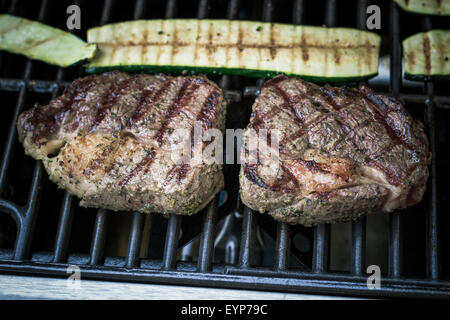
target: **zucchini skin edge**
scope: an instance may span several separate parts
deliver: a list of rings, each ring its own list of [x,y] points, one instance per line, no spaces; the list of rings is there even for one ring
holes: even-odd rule
[[[405,73],[404,76],[407,80],[424,82],[422,81],[441,81],[445,82],[450,81],[450,74],[437,74],[433,75],[415,74]]]
[[[278,71],[262,70],[251,69],[231,68],[202,67],[182,66],[169,66],[147,65],[116,65],[114,66],[103,66],[95,67],[85,66],[86,73],[91,74],[96,74],[116,70],[127,72],[165,73],[168,74],[205,74],[228,75],[234,75],[258,78],[271,78],[281,74],[300,78],[307,81],[323,83],[328,82],[356,82],[377,76],[378,72],[361,76],[339,77],[325,77],[305,75],[282,72]]]

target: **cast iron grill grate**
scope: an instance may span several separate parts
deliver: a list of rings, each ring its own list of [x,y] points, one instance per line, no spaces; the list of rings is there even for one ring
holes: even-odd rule
[[[348,295],[383,296],[450,297],[449,265],[448,258],[441,254],[449,244],[449,236],[438,231],[450,223],[438,215],[448,202],[446,195],[449,189],[438,183],[438,176],[443,180],[450,173],[439,165],[446,162],[442,155],[437,156],[438,146],[448,142],[448,133],[438,125],[439,118],[447,119],[450,99],[444,85],[425,82],[411,89],[402,86],[401,41],[402,37],[400,18],[423,22],[423,30],[431,29],[436,20],[439,24],[446,19],[414,16],[401,12],[395,4],[382,2],[381,6],[384,26],[389,41],[382,43],[382,50],[388,50],[390,58],[390,76],[388,82],[377,87],[378,91],[401,98],[407,104],[421,105],[433,155],[427,192],[421,204],[409,209],[412,213],[394,213],[389,216],[388,253],[388,271],[383,274],[381,288],[377,290],[368,290],[366,268],[366,217],[351,223],[351,246],[348,272],[338,272],[330,269],[330,224],[301,229],[312,239],[312,253],[301,255],[304,267],[293,267],[290,262],[292,235],[298,228],[265,218],[243,206],[238,200],[237,165],[225,165],[228,197],[227,205],[220,207],[218,196],[204,210],[194,217],[170,216],[166,221],[158,216],[132,213],[125,257],[106,255],[109,245],[108,230],[113,215],[105,210],[88,210],[79,208],[72,196],[50,184],[41,164],[33,161],[24,155],[17,137],[15,126],[19,113],[36,101],[44,104],[56,96],[73,79],[84,74],[81,67],[58,68],[5,53],[0,53],[0,94],[4,102],[1,134],[3,151],[0,170],[0,212],[11,216],[18,233],[9,244],[3,245],[0,241],[0,271],[6,273],[36,274],[67,277],[67,265],[75,264],[80,266],[83,278],[252,289]],[[318,1],[314,4],[302,0],[284,1],[217,1],[199,0],[194,2],[170,0],[157,5],[137,0],[133,6],[124,2],[105,0],[100,6],[86,1],[72,1],[80,6],[83,15],[81,37],[87,28],[96,25],[132,19],[182,17],[244,19],[306,24],[320,20],[316,25],[356,27],[365,30],[367,0],[348,2],[333,0]],[[252,101],[258,93],[263,81],[232,76],[213,77],[225,91],[234,119],[227,119],[227,127],[238,128],[245,127]],[[220,218],[232,210],[242,212],[242,227],[237,263],[219,263],[214,260],[215,229]],[[65,28],[65,8],[73,2],[44,1],[32,4],[21,1],[0,1],[0,10]],[[274,230],[274,254],[270,266],[256,261],[258,228],[264,223]],[[181,245],[194,237],[193,231],[199,239],[197,256],[191,262],[177,258]],[[404,221],[409,214],[417,227],[425,230],[419,246],[414,248],[406,243],[408,225]],[[421,262],[418,274],[404,271],[411,269],[406,262]],[[165,227],[163,246],[154,235]],[[41,229],[52,230],[42,238],[35,234]],[[7,225],[6,215],[1,214],[0,226]],[[74,252],[74,248],[86,248],[88,253]],[[407,259],[417,251],[421,252],[415,260]],[[340,14],[345,10],[350,18],[343,20]],[[49,249],[40,243],[52,243]],[[92,238],[85,234],[92,229]]]

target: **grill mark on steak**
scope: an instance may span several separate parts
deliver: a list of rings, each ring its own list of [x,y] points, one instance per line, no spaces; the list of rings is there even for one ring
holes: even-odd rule
[[[389,183],[395,186],[398,186],[401,182],[401,180],[399,176],[389,168],[383,165],[379,162],[375,160],[370,156],[369,157],[368,161],[367,159],[367,164],[376,168],[383,172],[386,178]]]
[[[181,164],[172,167],[163,183],[163,187],[165,187],[172,179],[175,175],[177,178],[177,183],[181,183],[184,180],[187,175],[187,173],[190,169],[190,165],[188,164]]]
[[[56,133],[59,128],[58,123],[62,121],[69,111],[70,112],[74,104],[80,102],[85,98],[88,91],[94,84],[93,80],[87,79],[88,80],[78,81],[75,84],[75,89],[69,100],[63,106],[62,110],[51,110],[54,112],[43,112],[43,107],[36,106],[28,111],[24,111],[27,113],[27,123],[26,129],[33,130],[32,141],[38,145],[41,146],[47,142],[38,142],[43,138],[47,138]],[[75,130],[79,124],[76,121],[71,129]]]
[[[386,119],[386,114],[390,111],[387,105],[367,88],[363,87],[359,89],[359,93],[348,88],[344,90],[340,90],[340,94],[349,97],[353,98],[360,96],[367,101],[367,106],[373,110],[375,120],[383,124],[393,143],[391,143],[383,150],[381,152],[388,150],[393,147],[393,145],[400,143],[409,149],[411,146],[405,141],[404,137],[395,130]],[[346,137],[350,139],[350,140],[359,152],[365,152],[355,137],[355,131],[350,129],[347,124],[343,120],[348,117],[342,115],[339,111],[348,104],[344,103],[344,106],[336,104],[335,95],[337,96],[334,90],[320,90],[325,93],[328,101],[341,117],[335,117],[335,119],[340,125],[346,134]],[[375,159],[376,155],[372,154],[369,154],[367,164],[377,168],[383,172],[388,182],[395,186],[399,185],[401,181],[399,175],[389,168],[388,168]]]
[[[143,90],[140,100],[140,102],[133,114],[130,118],[130,124],[136,124],[144,115],[150,111],[156,102],[160,100],[163,93],[167,90],[168,86],[173,82],[170,79],[163,82],[162,83],[157,91],[153,90],[148,90],[150,89]]]
[[[205,130],[210,128],[213,124],[212,119],[215,119],[215,116],[217,112],[218,102],[218,98],[220,94],[218,90],[216,89],[206,98],[205,102],[197,116],[196,121],[200,121],[202,125],[202,126]]]
[[[375,94],[369,89],[363,86],[360,90],[362,96],[367,102],[368,107],[372,109],[375,115],[374,118],[379,122],[383,124],[392,141],[398,144],[402,144],[404,146],[408,149],[412,150],[416,149],[406,140],[405,134],[395,129],[387,118],[387,113],[390,111],[387,105]],[[406,134],[411,135],[409,129]]]
[[[417,203],[423,195],[428,175],[427,163],[429,158],[428,145],[422,125],[409,114],[399,101],[382,95],[376,95],[368,88],[344,88],[322,87],[294,78],[278,77],[268,83],[270,88],[264,87],[252,109],[253,114],[247,129],[278,129],[284,133],[280,149],[283,166],[278,168],[277,176],[273,174],[274,160],[263,161],[263,154],[259,153],[258,161],[252,162],[258,154],[257,149],[254,158],[243,158],[240,178],[241,186],[241,198],[245,205],[260,212],[267,212],[279,221],[309,225],[352,218],[371,212],[375,208],[381,208],[387,212]],[[284,89],[304,118],[302,125],[292,121],[297,115],[290,112],[284,114],[273,111],[287,100],[274,86]],[[251,152],[244,147],[242,157]],[[292,183],[297,178],[298,188]],[[309,199],[306,203],[298,200]],[[247,136],[252,131],[245,131]],[[271,121],[263,121],[272,117]],[[293,176],[288,175],[289,169]]]
[[[156,156],[156,152],[152,151],[123,179],[119,182],[119,186],[122,187],[126,185],[137,173],[144,169],[144,173],[147,173],[151,164]]]
[[[17,122],[18,137],[28,155],[43,162],[51,180],[69,192],[81,198],[81,206],[100,207],[113,210],[135,210],[148,213],[150,209],[154,212],[181,214],[193,214],[203,208],[224,184],[221,165],[200,164],[195,166],[190,162],[173,170],[173,180],[161,189],[161,184],[175,160],[171,155],[172,129],[187,128],[187,136],[197,117],[206,128],[213,124],[217,129],[224,130],[225,124],[226,102],[218,85],[203,76],[185,76],[173,77],[161,75],[131,74],[114,71],[98,75],[93,75],[73,81],[60,97],[52,99],[45,107],[37,105],[19,115]],[[32,141],[33,134],[45,132],[51,135],[43,147]],[[104,118],[96,129],[95,118],[99,115]],[[131,77],[129,84],[122,82]],[[149,105],[157,99],[157,105]]]
[[[327,101],[336,111],[340,111],[343,108],[349,105],[350,100],[355,98],[357,94],[351,89],[347,87],[338,88],[325,86],[320,88],[319,91],[324,94]],[[339,103],[339,97],[343,101]]]
[[[166,131],[171,120],[180,113],[181,109],[185,107],[189,102],[192,97],[192,95],[199,86],[199,83],[196,81],[192,87],[191,85],[194,79],[190,78],[185,80],[182,85],[173,102],[168,110],[160,128],[155,136],[155,139],[160,147],[162,144],[162,139]]]
[[[96,127],[102,122],[106,115],[108,110],[112,108],[117,101],[121,96],[122,91],[126,89],[132,81],[136,79],[132,76],[120,81],[119,83],[115,83],[110,90],[107,90],[101,100],[101,107],[97,111],[90,131],[95,130]]]
[[[117,150],[118,144],[112,143],[103,146],[102,151],[99,158],[92,159],[86,167],[86,168],[83,173],[88,179],[96,169],[97,170],[107,157],[112,153]],[[114,167],[115,163],[114,162],[106,168],[104,169],[105,174],[109,173]],[[100,145],[97,146],[100,147]]]
[[[392,140],[396,143],[401,143],[410,149],[412,148],[404,138],[402,134],[398,134],[396,130],[392,127],[386,117],[389,110],[385,103],[364,86],[359,90],[355,90],[347,87],[337,88],[324,86],[318,88],[312,87],[310,89],[323,95],[326,102],[330,105],[332,109],[325,113],[323,108],[314,108],[323,114],[306,124],[302,122],[299,124],[301,128],[291,136],[287,137],[280,142],[280,153],[286,155],[288,154],[285,148],[286,142],[299,138],[310,130],[311,127],[319,123],[331,114],[335,115],[334,119],[346,134],[346,138],[350,140],[358,152],[363,152],[364,150],[356,138],[355,130],[350,129],[345,120],[349,117],[341,113],[342,109],[349,105],[351,100],[360,97],[364,98],[367,102],[367,104],[374,112],[374,118],[385,126],[388,133]],[[300,118],[293,105],[293,99],[281,88],[280,83],[289,78],[285,76],[281,76],[268,81],[264,87],[274,87],[279,95],[283,98],[285,105],[289,105],[295,116],[296,122]],[[368,164],[377,168],[385,174],[387,180],[396,187],[400,182],[400,177],[392,170],[383,165],[374,159],[375,155],[368,155]],[[258,163],[253,171],[247,170],[247,176],[251,181],[255,181],[260,186],[271,189],[273,191],[279,191],[279,189],[268,186],[262,182],[257,173]],[[266,116],[273,117],[278,113],[272,109],[262,116],[256,113],[256,124],[251,126],[258,128],[267,120]],[[312,103],[312,98],[302,94],[302,98],[309,99]],[[393,146],[391,144],[388,148]]]
[[[63,113],[64,113],[71,110],[74,104],[79,102],[83,100],[86,96],[87,92],[90,88],[92,88],[95,83],[95,82],[90,79],[85,79],[87,80],[77,81],[75,86],[75,90],[68,102],[65,103],[63,109]]]
[[[216,119],[216,115],[219,104],[218,103],[218,99],[220,92],[215,88],[209,95],[206,99],[203,105],[196,118],[196,121],[200,121],[202,125],[203,130],[207,130],[212,127],[213,123],[212,119]],[[176,174],[177,178],[177,182],[179,183],[186,177],[188,172],[190,169],[190,164],[181,164],[173,166],[163,183],[164,187]],[[191,153],[194,146],[195,142],[193,138],[194,132],[194,127],[190,131],[191,149]],[[206,145],[206,141],[202,141],[202,152]]]
[[[302,125],[304,120],[303,116],[295,107],[295,102],[293,98],[284,90],[279,86],[279,83],[273,82],[272,82],[268,84],[268,86],[272,86],[284,100],[283,109],[287,108],[291,110],[291,111],[295,117],[293,117],[294,121],[295,121],[300,125]]]
[[[350,140],[358,151],[362,153],[362,149],[360,145],[356,139],[355,138],[355,131],[350,129],[344,121],[341,121],[344,119],[340,119],[336,117],[335,119],[336,121],[344,131],[346,134],[346,138],[350,139]]]
[[[280,108],[275,108],[275,107],[263,114],[256,112],[255,111],[253,119],[250,125],[254,130],[258,132],[261,126],[262,125],[273,118],[274,116],[278,114],[281,110]]]
[[[312,128],[319,124],[324,120],[327,118],[326,114],[321,114],[314,119],[309,122],[304,124],[301,128],[294,133],[288,137],[286,137],[279,143],[280,149],[280,154],[288,155],[286,154],[288,154],[285,148],[287,142],[289,141],[293,141],[299,138],[300,138],[307,133]]]
[[[344,103],[340,104],[336,101],[335,97],[343,96],[349,99],[353,99],[358,97],[362,97],[367,102],[367,106],[373,111],[373,116],[376,121],[384,125],[386,131],[391,139],[391,143],[378,153],[380,154],[389,150],[395,145],[400,144],[413,151],[414,147],[409,144],[405,139],[405,133],[399,132],[395,129],[387,118],[387,113],[390,111],[388,106],[369,89],[365,87],[361,87],[358,91],[345,87],[341,88],[333,88],[330,90],[324,87],[319,90],[325,94],[327,100],[341,117],[335,117],[335,119],[346,133],[347,136],[359,152],[365,152],[355,137],[355,131],[350,129],[344,120],[348,117],[343,115],[340,112],[342,108],[349,104],[347,99],[344,99]],[[388,181],[395,186],[398,186],[401,180],[398,174],[375,160],[376,154],[369,154],[368,157],[370,159],[367,163],[372,166],[376,167],[384,173]],[[411,134],[409,130],[406,134]],[[406,123],[404,127],[408,127]]]
[[[190,101],[192,95],[199,86],[199,84],[204,82],[204,80],[190,78],[185,80],[181,86],[170,107],[166,114],[161,126],[155,136],[155,140],[157,141],[159,147],[163,146],[162,145],[162,139],[165,133],[172,118],[179,114],[182,108],[184,108]],[[154,158],[156,157],[157,151],[153,151],[143,159],[135,168],[132,172],[120,181],[119,186],[125,186],[129,181],[133,177],[140,171],[144,169],[144,173],[147,173],[152,163]],[[194,83],[192,86],[192,81]]]

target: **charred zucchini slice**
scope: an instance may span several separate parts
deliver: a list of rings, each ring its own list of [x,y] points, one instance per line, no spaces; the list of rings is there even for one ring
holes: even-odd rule
[[[0,14],[0,50],[5,50],[14,53],[22,54],[30,58],[40,60],[52,64],[65,67],[93,57],[96,51],[96,44],[88,44],[77,37],[67,32],[37,22],[14,16],[5,14]]]
[[[403,45],[405,77],[414,80],[423,80],[429,78],[437,79],[444,78],[450,78],[450,30],[433,30],[425,33],[419,33],[409,37],[403,41]]]
[[[435,15],[450,15],[450,0],[394,0],[400,7],[407,11],[408,11],[420,14]]]
[[[298,26],[285,24],[222,20],[170,19],[166,20],[140,20],[106,25],[88,30],[88,42],[97,44],[100,52],[86,66],[88,72],[95,73],[113,69],[137,71],[179,72],[228,74],[258,77],[268,77],[281,73],[319,81],[353,81],[374,76],[378,73],[378,61],[380,37],[373,33],[347,28],[331,28]]]

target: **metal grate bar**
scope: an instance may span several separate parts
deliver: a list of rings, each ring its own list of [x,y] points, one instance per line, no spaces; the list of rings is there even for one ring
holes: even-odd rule
[[[142,0],[136,0],[136,3],[134,12],[133,16],[134,20],[137,20],[142,18],[145,10],[146,1]]]
[[[437,186],[437,180],[438,178],[436,160],[437,156],[436,143],[435,120],[435,106],[433,102],[429,101],[426,104],[426,120],[428,131],[428,135],[430,142],[430,149],[432,153],[432,160],[430,174],[429,185],[428,190],[430,190],[429,209],[427,219],[427,275],[434,280],[439,279],[440,275],[440,251],[439,228],[439,219],[437,195],[438,195]],[[433,91],[431,83],[428,83],[428,92],[431,96]]]
[[[167,2],[165,14],[165,18],[168,19],[173,18],[176,14],[177,9],[176,0],[168,0]]]
[[[16,224],[17,230],[21,228],[24,218],[22,211],[22,207],[20,207],[17,205],[7,200],[1,199],[0,200],[0,210],[5,213],[12,217]]]
[[[8,133],[7,141],[3,153],[0,171],[0,194],[2,194],[11,158],[11,155],[14,143],[15,143],[17,134],[16,127],[17,120],[19,115],[22,110],[25,99],[26,88],[25,87],[21,87],[19,95],[18,100]],[[27,84],[30,77],[32,64],[32,59],[27,59],[22,80],[23,78]],[[39,11],[38,21],[43,21],[46,7],[47,5],[47,1],[43,1]],[[12,14],[16,11],[17,3],[15,0],[11,5],[9,11],[10,14]]]
[[[43,174],[42,164],[36,160],[30,188],[29,195],[25,209],[24,216],[19,229],[14,249],[14,260],[22,260],[28,258],[37,217],[38,213],[40,190],[41,192],[41,182]],[[6,156],[8,157],[6,165],[2,163],[2,169],[6,170],[10,160],[12,148],[16,137],[16,124],[18,116],[22,108],[24,100],[21,100],[16,110],[13,121],[12,121],[9,133]],[[31,59],[27,59],[23,78],[28,82],[31,71],[32,65]],[[43,1],[39,9],[38,20],[42,22],[45,16],[47,5],[47,1]],[[26,91],[26,85],[21,89]],[[23,99],[25,98],[25,93],[23,93]]]
[[[359,29],[364,30],[366,29],[366,12],[368,5],[368,0],[359,0],[357,4],[357,25]]]
[[[104,249],[106,241],[107,225],[107,218],[108,214],[105,209],[99,209],[97,212],[91,246],[90,259],[89,264],[93,265],[97,265],[101,264],[104,256]]]
[[[167,228],[165,243],[163,258],[162,265],[162,270],[170,270],[176,268],[176,259],[178,243],[179,234],[181,222],[181,215],[171,214],[169,220]]]
[[[102,13],[100,21],[100,25],[103,25],[107,23],[110,17],[112,7],[113,3],[113,0],[105,0],[102,10]]]
[[[73,216],[71,208],[72,208],[72,196],[67,192],[65,192],[62,206],[55,244],[53,262],[57,263],[61,263],[66,259],[67,255],[71,227]]]
[[[366,232],[366,217],[364,217],[352,223],[352,240],[351,263],[351,272],[356,275],[362,275],[365,265],[365,254]]]
[[[227,19],[236,19],[237,17],[239,6],[239,0],[230,0],[229,3],[229,5],[227,9]]]
[[[128,247],[125,266],[128,268],[132,268],[136,266],[138,262],[141,244],[142,240],[142,236],[144,220],[144,214],[138,212],[134,212],[130,234],[129,236]]]
[[[197,14],[197,18],[200,19],[204,19],[208,16],[209,0],[200,0],[199,3]]]
[[[216,220],[218,205],[218,196],[216,196],[212,202],[208,206],[204,216],[203,225],[203,230],[201,236],[199,251],[197,267],[197,271],[202,272],[206,272],[211,271],[212,267],[214,244],[214,228]]]
[[[31,241],[33,237],[34,229],[38,212],[40,190],[41,180],[43,173],[42,165],[40,162],[36,162],[30,189],[30,195],[26,207],[25,216],[22,222],[20,227],[15,245],[14,252],[14,260],[22,260],[26,259],[29,255],[29,250],[31,245]]]
[[[13,0],[11,3],[10,8],[9,6],[8,13],[10,14],[14,14],[14,12],[16,12],[18,0]]]
[[[399,13],[397,5],[393,2],[391,2],[391,19],[390,23],[391,33],[391,54],[390,77],[390,90],[396,98],[399,95],[401,74],[401,54],[400,47],[399,24]],[[402,230],[401,215],[399,212],[395,212],[390,215],[389,253],[389,266],[388,275],[394,277],[400,277],[402,270]]]
[[[240,249],[239,264],[240,268],[245,269],[249,268],[252,263],[252,248],[254,248],[255,238],[256,218],[255,214],[252,210],[247,207],[245,207],[243,215],[243,226],[240,245]]]
[[[59,224],[57,229],[57,233],[55,242],[53,262],[58,263],[62,262],[66,259],[67,255],[70,234],[73,217],[72,205],[72,201],[73,197],[66,191],[64,195],[60,216]],[[64,68],[59,68],[57,74],[55,82],[58,83],[60,82],[63,76],[64,72]],[[51,98],[53,99],[56,97],[59,87],[60,86],[54,86],[54,90]],[[78,1],[74,3],[78,4]]]
[[[329,267],[329,257],[330,235],[330,224],[322,224],[315,227],[314,232],[313,258],[312,261],[312,271],[318,273],[327,272]]]
[[[290,250],[290,228],[288,224],[280,222],[278,222],[277,227],[277,232],[276,249],[274,263],[274,270],[285,270],[288,266],[289,261],[288,261]]]
[[[17,120],[23,108],[25,100],[25,97],[27,90],[26,86],[22,86],[19,92],[17,102],[14,113],[8,133],[8,135],[4,149],[1,162],[0,173],[0,194],[2,194],[4,190],[10,162],[12,156],[13,146],[16,140],[17,133],[16,126]]]
[[[273,4],[272,0],[264,0],[262,16],[262,21],[267,22],[271,22],[272,18],[273,6]]]
[[[326,10],[325,8],[326,13],[325,24],[329,27],[333,27],[335,26],[336,18],[336,0],[327,0],[326,5]]]
[[[296,0],[294,1],[293,10],[293,23],[296,24],[302,24],[303,20],[303,15],[304,9],[303,11],[304,5],[304,1],[302,0]]]
[[[439,219],[438,202],[437,198],[438,192],[437,188],[438,184],[437,164],[436,160],[438,157],[436,143],[437,138],[436,135],[435,113],[436,108],[433,102],[434,86],[433,82],[427,82],[424,84],[428,98],[426,102],[426,108],[425,119],[432,157],[430,171],[430,175],[428,187],[430,194],[428,207],[429,209],[427,217],[427,239],[426,246],[427,268],[427,276],[436,281],[440,276],[440,250],[439,227]],[[424,26],[427,31],[432,29],[432,23],[430,17],[424,17]]]
[[[144,242],[146,244],[146,248],[144,254],[144,258],[148,258],[150,256],[151,252],[151,246],[152,248],[151,240],[151,236],[153,228],[153,218],[154,214],[152,213],[147,215],[146,214],[147,223],[144,224],[144,229],[143,234],[145,235]]]

